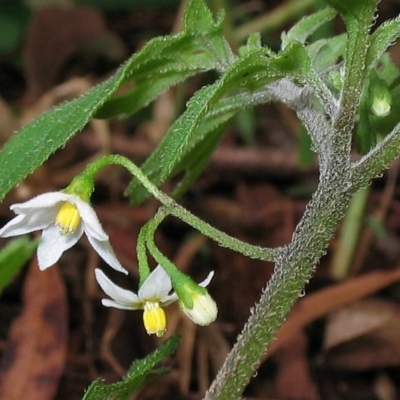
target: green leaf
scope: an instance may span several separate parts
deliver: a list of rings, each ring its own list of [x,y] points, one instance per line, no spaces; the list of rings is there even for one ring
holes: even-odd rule
[[[146,105],[169,86],[201,70],[216,69],[223,69],[233,56],[221,32],[221,20],[214,23],[203,1],[191,0],[187,10],[185,32],[173,36],[154,39],[122,65],[113,77],[93,88],[80,98],[53,108],[22,129],[7,142],[0,153],[0,169],[5,172],[0,177],[0,199],[1,201],[10,189],[47,160],[49,156],[64,145],[74,134],[82,129],[101,108],[123,84],[135,80],[138,90],[132,95],[137,97],[132,103],[132,109],[137,110]],[[129,103],[122,98],[104,109],[108,115],[118,113],[120,108],[124,111],[130,111],[122,108]],[[196,16],[200,19],[201,26],[195,27]],[[160,83],[156,83],[158,75],[161,75]],[[130,102],[133,98],[126,98]]]
[[[129,115],[146,106],[170,87],[179,83],[193,75],[213,69],[224,71],[236,58],[223,35],[222,26],[222,15],[215,21],[203,1],[191,0],[184,16],[184,28],[181,33],[168,37],[155,38],[151,41],[139,52],[129,60],[129,72],[126,76],[124,83],[134,83],[134,87],[122,95],[117,96],[107,101],[95,116],[99,118],[107,118],[120,114]]]
[[[173,197],[177,198],[184,194],[191,187],[193,183],[199,176],[208,163],[209,158],[213,152],[223,136],[227,123],[220,125],[213,131],[204,135],[205,139],[196,147],[190,150],[181,161],[181,165],[176,168],[177,172],[184,169],[185,173],[182,179],[174,190],[172,194]]]
[[[371,36],[370,41],[370,46],[367,53],[366,62],[367,68],[371,69],[374,65],[383,55],[387,49],[389,47],[395,43],[400,36],[400,16],[392,20],[387,21],[378,27],[375,31]]]
[[[3,290],[13,279],[17,275],[21,269],[32,256],[36,249],[39,240],[31,240],[27,237],[23,236],[8,243],[0,252],[0,295]]]
[[[343,34],[327,39],[321,39],[307,46],[307,51],[313,64],[315,71],[320,72],[325,70],[330,67],[334,66],[340,58],[344,56],[345,52],[347,35]]]
[[[109,118],[116,115],[129,115],[134,113],[146,106],[169,88],[200,72],[212,68],[208,66],[203,69],[195,65],[183,66],[177,66],[175,62],[176,69],[160,70],[158,73],[156,69],[148,70],[149,75],[140,79],[135,85],[134,89],[123,95],[117,96],[111,99],[106,103],[102,107],[96,114],[96,118]],[[170,64],[167,68],[171,68]],[[165,61],[165,66],[168,64]]]
[[[111,384],[106,384],[100,379],[95,380],[88,388],[82,400],[126,400],[147,380],[156,372],[153,369],[156,365],[175,352],[180,342],[180,335],[174,335],[163,343],[152,353],[143,359],[135,361],[129,369],[127,375],[122,381]],[[165,368],[160,371],[165,373]]]
[[[299,42],[291,42],[277,57],[271,58],[271,66],[273,66],[282,74],[293,76],[302,81],[306,81],[308,76],[312,76],[314,73],[312,66],[311,61],[303,44]]]
[[[78,131],[86,125],[94,112],[104,101],[108,94],[116,89],[124,72],[123,67],[116,75],[92,89],[80,98],[53,108],[23,128],[6,143],[0,153],[0,168],[3,172],[0,176],[0,199],[1,201],[10,189],[47,160],[49,156],[62,146]]]
[[[267,58],[268,49],[258,49],[236,61],[216,83],[201,89],[188,102],[186,110],[173,124],[155,151],[151,154],[142,167],[143,171],[155,185],[159,185],[176,172],[178,167],[182,168],[182,161],[193,149],[198,148],[208,135],[213,133],[215,129],[207,129],[201,130],[201,125],[218,107],[218,103],[223,101],[222,97],[230,91],[243,94],[254,92],[272,81],[291,75],[301,79],[309,72],[311,63],[303,45],[297,42],[291,44],[283,51],[274,57]],[[133,202],[139,203],[149,196],[138,180],[133,180],[125,193],[130,196]],[[245,106],[245,99],[240,103],[240,95],[237,96],[235,105],[231,104],[233,108],[225,113],[219,123],[224,123],[231,118]]]
[[[304,44],[307,40],[319,27],[333,19],[337,14],[335,10],[331,8],[325,8],[309,16],[304,17],[290,29],[287,33],[283,32],[281,36],[282,44],[282,48],[285,48],[291,42],[296,41],[300,42]]]

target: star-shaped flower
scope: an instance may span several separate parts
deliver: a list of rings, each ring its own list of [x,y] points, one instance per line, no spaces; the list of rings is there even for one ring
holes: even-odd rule
[[[172,285],[171,278],[159,264],[147,278],[139,289],[137,294],[116,285],[99,269],[95,270],[96,279],[103,290],[111,299],[103,299],[101,303],[105,306],[128,310],[135,310],[144,309],[143,318],[144,325],[148,334],[155,334],[160,337],[165,333],[167,324],[166,317],[163,307],[167,306],[178,299],[177,293],[172,292]],[[209,283],[213,275],[212,271],[205,281],[201,282],[200,286],[204,287]],[[192,315],[186,314],[190,317]]]
[[[103,229],[93,208],[86,202],[76,195],[62,192],[49,192],[35,197],[26,202],[12,205],[10,209],[18,215],[0,230],[0,237],[16,236],[43,229],[42,237],[37,252],[39,269],[44,270],[56,263],[64,252],[75,244],[85,232],[90,243],[104,261],[117,271],[128,273],[117,259],[109,242],[109,238]]]

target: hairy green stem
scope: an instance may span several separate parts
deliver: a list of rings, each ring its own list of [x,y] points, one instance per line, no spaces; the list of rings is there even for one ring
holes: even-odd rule
[[[391,133],[384,138],[380,143],[366,155],[357,162],[353,164],[351,172],[351,183],[360,189],[366,187],[373,178],[380,174],[379,173],[385,169],[399,156],[400,142],[400,122],[394,128]]]
[[[177,203],[171,198],[156,187],[141,170],[141,169],[125,157],[118,155],[107,155],[97,160],[88,166],[82,173],[86,175],[93,180],[98,171],[108,165],[113,164],[121,165],[127,169],[132,175],[136,177],[147,190],[167,208],[171,215],[175,216],[194,228],[206,236],[214,240],[222,246],[240,253],[251,258],[268,261],[274,261],[277,250],[273,249],[263,248],[259,246],[251,245],[232,237],[208,224]]]
[[[289,245],[280,249],[276,259],[275,271],[237,341],[206,395],[204,400],[238,400],[258,367],[262,356],[270,345],[287,315],[304,289],[306,284],[313,275],[317,264],[324,254],[340,220],[344,215],[351,198],[357,190],[356,185],[352,185],[351,175],[352,171],[350,159],[352,133],[364,78],[365,62],[369,41],[368,31],[369,25],[361,23],[360,30],[354,30],[349,36],[345,67],[345,77],[338,112],[323,132],[311,132],[320,161],[321,167],[320,183],[294,233]],[[306,119],[305,125],[315,126],[315,121],[307,125],[307,112],[302,117]],[[316,124],[320,127],[325,124]]]
[[[148,262],[147,255],[147,251],[146,242],[149,226],[147,222],[141,229],[138,236],[136,249],[137,249],[138,264],[139,278],[139,288],[144,283],[151,272]]]
[[[260,358],[268,348],[285,318],[304,289],[305,285],[313,275],[318,261],[322,257],[339,221],[343,216],[352,195],[352,191],[340,192],[331,189],[341,187],[340,177],[333,182],[321,182],[293,236],[291,243],[280,250],[277,259],[274,273],[236,343],[206,395],[205,400],[238,400],[259,365]]]

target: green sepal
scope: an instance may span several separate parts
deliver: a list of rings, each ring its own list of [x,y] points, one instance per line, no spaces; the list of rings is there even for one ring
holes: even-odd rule
[[[94,177],[89,168],[84,170],[83,172],[76,176],[74,178],[70,183],[63,191],[64,193],[77,195],[85,202],[89,203],[92,194],[94,190]]]

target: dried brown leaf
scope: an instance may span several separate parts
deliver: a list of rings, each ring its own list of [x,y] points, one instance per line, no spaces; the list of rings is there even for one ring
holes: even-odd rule
[[[375,298],[369,298],[354,303],[335,312],[329,316],[325,332],[324,344],[324,348],[328,351],[334,347],[359,337],[373,332],[385,326],[393,318],[399,318],[400,314],[400,308],[393,303]]]
[[[371,298],[359,301],[335,312],[329,319],[326,330],[324,348],[328,351],[327,360],[330,365],[343,369],[363,370],[400,364],[400,338],[398,333],[400,329],[400,305],[381,299]]]
[[[71,56],[82,46],[104,35],[107,31],[104,19],[100,13],[96,10],[74,7],[61,7],[53,6],[40,9],[34,14],[29,26],[24,51],[24,60],[26,67],[29,97],[36,98],[56,83],[60,77],[62,68]]]
[[[314,320],[322,317],[339,308],[352,303],[358,300],[374,293],[400,279],[400,269],[396,269],[392,271],[377,271],[354,278],[342,283],[337,284],[307,296],[299,301],[290,314],[287,320],[280,329],[277,336],[278,339],[273,342],[265,357],[272,355],[277,349],[283,345],[286,340],[289,340],[292,335]]]
[[[24,287],[24,307],[22,313],[12,324],[4,351],[0,366],[0,399],[19,400],[23,399],[36,400],[49,400],[54,398],[65,363],[67,343],[67,310],[65,290],[63,282],[58,269],[53,267],[42,273],[38,268],[36,261],[32,261],[26,279]]]

